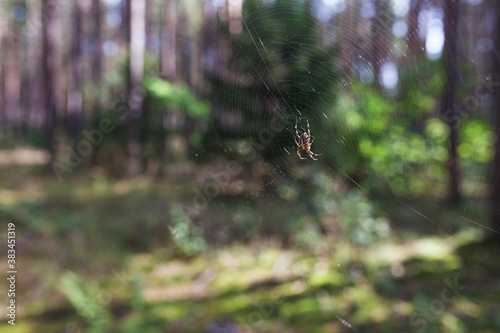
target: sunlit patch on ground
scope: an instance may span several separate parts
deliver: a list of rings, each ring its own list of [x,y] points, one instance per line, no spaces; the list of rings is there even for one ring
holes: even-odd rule
[[[48,151],[44,150],[39,150],[31,148],[19,148],[11,150],[0,150],[0,165],[46,165],[50,160],[50,155]]]

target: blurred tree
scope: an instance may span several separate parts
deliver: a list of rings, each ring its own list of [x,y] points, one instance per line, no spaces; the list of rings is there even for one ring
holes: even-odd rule
[[[130,11],[130,26],[129,58],[129,72],[128,91],[129,101],[128,124],[128,142],[127,146],[128,158],[128,169],[130,175],[137,175],[140,171],[141,150],[140,141],[141,115],[142,111],[143,93],[142,83],[143,79],[144,69],[145,33],[145,0],[127,0]]]
[[[374,69],[377,85],[379,82],[380,68],[387,59],[389,52],[388,46],[390,43],[392,36],[390,29],[393,21],[392,13],[389,6],[389,2],[382,0],[375,0],[373,4],[375,8],[375,14],[372,18],[371,29],[371,61]]]
[[[154,29],[157,25],[155,13],[156,8],[154,0],[145,0],[145,43],[146,43],[145,47],[146,53],[148,53],[157,56],[156,48],[153,44],[158,36],[154,36]]]
[[[456,94],[459,75],[458,66],[457,27],[459,15],[459,3],[456,1],[446,1],[443,3],[444,15],[444,31],[445,37],[443,53],[443,64],[445,72],[445,88],[441,103],[441,113],[445,119],[456,119],[458,110],[455,106],[456,102]],[[460,173],[458,155],[458,134],[457,123],[454,121],[447,121],[449,129],[449,160],[448,158],[449,182],[448,199],[451,204],[457,204],[459,199]]]
[[[20,72],[21,74],[20,58],[23,45],[22,34],[19,23],[10,15],[10,18],[6,20],[5,28],[9,31],[7,32],[8,38],[5,39],[6,45],[4,45],[2,55],[3,89],[4,93],[3,118],[4,126],[10,131],[15,130],[18,128],[20,121],[20,107],[21,103],[20,99],[21,85],[21,81]]]
[[[410,8],[407,19],[407,23],[408,29],[406,38],[408,42],[409,50],[407,59],[411,59],[413,57],[420,57],[425,55],[424,45],[420,36],[418,17],[421,9],[422,0],[411,0],[410,4]]]
[[[338,18],[339,24],[338,32],[339,36],[339,55],[337,63],[338,68],[345,72],[350,70],[349,66],[350,60],[354,57],[354,53],[358,51],[359,44],[360,36],[354,36],[349,32],[354,30],[359,23],[360,17],[358,14],[358,10],[359,10],[357,1],[348,1],[346,4],[346,8],[343,14]]]
[[[6,24],[2,22],[0,30],[0,130],[1,130],[0,134],[4,134],[7,126],[6,125],[5,98],[6,98],[5,91],[5,71],[6,63],[5,65],[6,53],[5,55],[7,49],[6,44],[9,43],[8,37],[5,32],[4,24]],[[0,11],[3,11],[3,8],[0,8]]]
[[[34,128],[40,128],[42,124],[42,117],[40,110],[43,110],[43,84],[40,72],[40,61],[42,53],[40,27],[34,27],[31,22],[33,22],[41,17],[41,2],[26,1],[26,11],[27,11],[25,33],[26,50],[27,56],[26,61],[23,62],[26,69],[26,77],[23,83],[26,114],[26,130],[28,132]],[[40,142],[35,142],[39,144]]]
[[[117,39],[119,44],[125,44],[124,48],[126,48],[128,53],[129,48],[131,29],[130,25],[131,21],[130,15],[131,15],[131,0],[122,0],[120,5],[121,13],[121,23]]]
[[[74,0],[73,4],[72,23],[71,48],[69,64],[70,68],[69,71],[68,84],[69,82],[67,99],[68,117],[67,119],[68,123],[67,129],[69,138],[71,139],[73,145],[76,146],[82,126],[83,120],[83,96],[82,92],[83,70],[83,64],[82,45],[84,38],[83,8],[85,0]]]
[[[176,59],[177,57],[176,44],[177,12],[177,1],[165,1],[162,6],[162,21],[161,48],[161,60],[160,58],[161,76],[170,80],[176,77]]]
[[[5,116],[6,118],[5,111],[5,105],[4,101],[5,101],[4,87],[5,77],[4,72],[5,74],[3,61],[1,61],[0,64],[0,127],[1,133],[4,133],[5,129]],[[3,51],[4,49],[3,45],[5,41],[4,35],[0,35],[0,59],[4,59]]]
[[[92,14],[91,16],[93,20],[92,25],[92,31],[91,38],[93,42],[92,55],[92,80],[95,85],[99,85],[102,77],[103,70],[102,47],[102,7],[101,0],[92,0],[92,5],[91,10]]]
[[[492,112],[492,116],[494,124],[496,138],[494,159],[493,164],[493,177],[491,197],[491,204],[493,208],[491,214],[492,228],[498,232],[500,232],[500,94],[497,90],[493,96]],[[494,82],[500,82],[500,55],[498,51],[500,48],[500,29],[496,28],[494,31],[495,36],[493,36],[494,42],[493,51],[493,74],[490,79]],[[500,0],[495,3],[495,8],[497,20],[497,25],[500,20]]]
[[[44,127],[46,142],[46,146],[51,156],[49,163],[50,166],[55,159],[54,133],[56,121],[56,116],[59,112],[58,108],[57,93],[58,86],[57,82],[58,78],[58,70],[59,66],[57,54],[59,47],[59,41],[57,37],[58,27],[56,19],[59,4],[59,0],[47,0],[42,2],[42,33],[43,37],[42,58],[43,93],[45,114],[44,119]]]

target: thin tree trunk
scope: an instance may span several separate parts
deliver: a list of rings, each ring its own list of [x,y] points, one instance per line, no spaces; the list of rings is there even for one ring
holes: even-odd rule
[[[130,14],[131,16],[131,5],[132,1],[130,0],[123,0],[121,6],[121,14],[122,22],[121,26],[119,30],[119,36],[118,41],[119,45],[124,43],[127,47],[129,47],[130,39],[131,28],[130,27],[131,19]]]
[[[422,40],[419,34],[419,27],[418,16],[420,12],[422,0],[411,0],[410,4],[410,8],[407,19],[408,31],[406,36],[408,44],[409,52],[407,53],[409,57],[407,58],[415,57],[419,57],[424,55],[424,45]]]
[[[6,39],[2,33],[0,36],[0,134],[5,132],[5,123],[6,119],[5,110],[5,58],[5,53],[7,48],[4,46]],[[0,135],[0,139],[2,139],[1,137]]]
[[[449,119],[456,119],[454,115],[456,111],[455,104],[455,93],[457,89],[458,71],[456,62],[458,53],[457,42],[458,9],[459,5],[457,1],[446,1],[444,4],[444,22],[445,38],[443,54],[443,63],[446,77],[445,90],[442,100],[441,107],[441,113]],[[449,174],[449,180],[448,199],[451,204],[457,204],[459,199],[460,172],[457,148],[458,148],[458,131],[456,122],[447,122],[450,130],[449,142],[450,144],[448,164]]]
[[[43,85],[43,75],[40,75],[40,60],[43,56],[43,51],[42,47],[43,43],[43,36],[40,32],[40,27],[34,24],[41,16],[41,10],[42,4],[39,2],[30,1],[26,2],[28,18],[27,16],[27,22],[31,22],[26,27],[27,48],[28,58],[26,65],[28,73],[29,90],[27,115],[26,114],[27,120],[28,128],[39,128],[43,127],[44,116]]]
[[[26,138],[27,130],[27,124],[29,111],[31,107],[31,100],[32,80],[31,82],[32,72],[28,64],[30,63],[29,48],[29,44],[24,38],[21,46],[22,50],[22,59],[20,59],[21,63],[23,64],[20,69],[21,84],[20,91],[20,106],[19,113],[20,111],[19,120],[20,132],[21,138]]]
[[[500,95],[498,92],[494,94],[494,99],[492,107],[492,117],[493,119],[496,137],[495,154],[493,164],[493,170],[491,200],[490,198],[492,209],[493,207],[491,218],[492,228],[500,233]],[[500,82],[500,30],[496,29],[495,31],[493,53],[494,53],[493,60],[493,74],[491,80],[494,82]],[[496,10],[497,22],[500,22],[500,1],[495,3]]]
[[[101,0],[92,0],[92,9],[91,7],[93,22],[93,30],[92,34],[93,44],[92,69],[92,80],[95,85],[98,85],[101,81],[103,69],[102,50],[102,17]]]
[[[176,14],[177,8],[176,0],[165,2],[163,6],[163,32],[161,38],[161,76],[171,80],[175,78],[177,73],[176,69],[177,53],[176,43],[177,27],[177,18]]]
[[[141,157],[140,140],[141,118],[141,113],[143,97],[142,83],[143,79],[144,63],[144,54],[145,42],[144,38],[145,32],[145,0],[128,0],[130,2],[130,46],[129,69],[130,74],[129,79],[129,107],[128,130],[128,143],[127,147],[128,153],[128,167],[130,175],[137,175],[140,171]]]
[[[83,64],[82,53],[83,31],[83,5],[82,0],[75,0],[73,3],[73,17],[72,21],[73,27],[71,42],[71,49],[70,70],[68,96],[68,133],[73,145],[76,145],[77,143],[82,126],[83,118],[83,105],[82,86]]]
[[[391,38],[390,29],[392,22],[391,11],[390,11],[386,2],[381,0],[375,0],[374,4],[375,6],[375,15],[372,20],[371,42],[372,41],[371,47],[372,63],[374,70],[376,79],[377,77],[376,84],[379,84],[380,69],[388,53],[388,49],[387,45]]]
[[[157,25],[155,13],[156,8],[155,1],[151,0],[146,0],[145,7],[145,26],[146,44],[145,48],[147,53],[152,55],[157,56],[159,52],[157,52],[158,47],[155,44],[157,36],[155,32]]]
[[[56,16],[59,0],[46,0],[42,2],[42,32],[43,36],[42,55],[43,94],[45,111],[44,124],[44,128],[46,139],[46,146],[51,156],[49,163],[50,165],[55,159],[54,132],[58,105],[56,91],[58,60],[56,52],[58,44],[57,35],[57,27]]]
[[[102,8],[101,0],[92,0],[91,9],[91,19],[93,28],[91,33],[93,44],[91,62],[91,77],[93,85],[91,100],[89,107],[91,111],[91,120],[92,128],[99,128],[102,98],[101,84],[104,68],[103,64],[102,37]],[[99,145],[93,150],[92,159],[93,164],[97,163],[97,158],[99,149]],[[86,100],[90,99],[87,96]]]
[[[20,120],[20,101],[21,81],[20,60],[19,58],[21,54],[22,42],[21,38],[11,38],[11,43],[7,46],[4,54],[5,58],[4,77],[5,81],[4,82],[5,124],[10,131],[16,132],[18,128]],[[17,23],[9,21],[9,32],[16,36],[20,36],[21,32],[18,28]]]

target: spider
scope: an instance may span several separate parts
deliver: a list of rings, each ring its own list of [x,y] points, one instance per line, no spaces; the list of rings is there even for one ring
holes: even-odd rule
[[[296,134],[297,138],[294,137],[295,142],[297,145],[297,155],[298,155],[300,159],[306,159],[308,158],[303,158],[300,153],[303,150],[305,150],[311,158],[311,159],[316,160],[318,160],[312,156],[317,156],[322,154],[316,154],[311,151],[311,146],[314,140],[314,137],[311,137],[308,119],[307,120],[306,118],[308,131],[303,133],[299,135],[298,129],[297,128],[297,124],[298,120],[296,120],[295,131],[296,129]],[[298,142],[297,140],[298,137]]]

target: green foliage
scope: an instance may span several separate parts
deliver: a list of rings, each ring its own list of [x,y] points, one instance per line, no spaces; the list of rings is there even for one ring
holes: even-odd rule
[[[201,219],[218,222],[212,230],[222,229],[222,220],[231,214],[221,209],[212,214],[211,210],[221,204],[236,214],[232,223],[252,232],[251,242],[217,247],[188,245],[202,234],[185,215],[181,205],[171,203],[186,193],[185,200],[192,200],[190,181],[173,178],[164,181],[88,179],[61,183],[52,177],[47,179],[27,173],[3,193],[0,217],[13,222],[23,231],[19,237],[32,243],[23,256],[29,271],[38,272],[42,296],[36,305],[26,304],[24,322],[33,326],[23,331],[52,332],[61,330],[67,322],[75,320],[75,314],[65,311],[54,321],[52,303],[43,300],[61,289],[79,315],[82,330],[93,332],[205,332],[210,325],[226,318],[240,328],[267,331],[330,332],[332,320],[342,325],[336,318],[344,316],[346,309],[353,309],[347,321],[361,331],[368,327],[373,332],[396,332],[408,330],[410,316],[414,314],[426,319],[431,332],[448,332],[450,316],[466,309],[474,309],[474,318],[484,318],[480,325],[471,317],[461,319],[465,328],[456,332],[485,331],[491,328],[498,330],[496,302],[499,294],[488,290],[464,293],[446,305],[446,309],[429,312],[445,287],[444,280],[452,281],[457,273],[472,272],[469,263],[479,262],[485,269],[498,271],[497,262],[486,257],[488,246],[463,249],[464,255],[456,252],[457,244],[467,244],[481,236],[481,232],[428,238],[412,232],[411,242],[402,242],[400,230],[392,232],[383,213],[362,190],[349,188],[337,178],[324,172],[303,175],[316,190],[309,199],[319,207],[318,216],[323,225],[335,227],[327,237],[321,234],[312,214],[297,207],[303,199],[296,191],[298,182],[285,184],[279,190],[279,198],[270,208],[268,197],[260,196],[252,206],[246,206],[247,201],[222,196],[204,211]],[[260,237],[270,236],[263,231],[285,220],[292,221],[294,246],[285,249]],[[103,280],[111,281],[114,268],[120,268],[129,282],[117,293],[110,284],[98,282],[96,275],[109,274]],[[44,196],[18,202],[16,198],[27,195],[24,189],[38,179]],[[425,133],[439,142],[442,124],[430,119]],[[174,249],[165,247],[165,220],[170,221]],[[190,260],[171,260],[174,253],[196,253]],[[416,233],[424,226],[410,214],[403,218],[415,226]],[[455,214],[446,210],[438,221],[457,218]],[[69,271],[73,265],[88,272],[85,276]],[[491,278],[485,274],[471,283],[481,284]],[[404,290],[406,296],[395,295],[394,290]],[[31,242],[33,236],[47,241]],[[42,271],[48,264],[55,269]],[[477,298],[487,300],[478,306]],[[64,258],[50,256],[60,252]],[[179,238],[175,240],[173,231],[178,232]],[[262,318],[254,323],[247,319]],[[233,228],[228,230],[234,240]],[[395,308],[399,315],[394,319]]]
[[[65,294],[73,306],[77,311],[79,315],[85,319],[89,326],[88,332],[95,333],[108,332],[111,324],[111,315],[107,306],[110,300],[111,295],[107,291],[105,294],[101,288],[100,290],[98,283],[94,282],[88,282],[74,272],[68,271],[62,275],[60,288]]]
[[[469,159],[477,163],[487,163],[493,160],[494,153],[495,135],[492,124],[485,121],[477,120],[470,120],[465,123],[461,130],[461,143],[458,149],[461,158]]]
[[[192,223],[189,218],[185,213],[181,205],[177,204],[173,204],[170,210],[170,215],[174,225],[169,228],[172,234],[171,238],[176,248],[182,255],[193,256],[198,254],[205,250],[206,246],[205,240],[203,239],[201,230],[197,227],[192,225]]]
[[[42,148],[46,147],[45,137],[45,133],[40,129],[34,128],[36,129],[31,129],[27,130],[26,137],[26,142],[33,147]]]
[[[319,189],[316,195],[316,201],[323,209],[322,214],[323,218],[336,220],[341,230],[341,237],[361,246],[371,246],[387,238],[390,234],[390,228],[388,219],[382,216],[374,203],[361,193],[359,189],[351,189],[346,192],[335,189],[335,181],[326,174],[320,173],[315,176],[314,181],[318,186]]]
[[[160,327],[164,328],[166,324],[155,320],[155,315],[153,309],[143,297],[142,293],[146,283],[134,272],[131,283],[131,305],[133,309],[133,313],[127,317],[127,318],[121,325],[120,332],[127,333],[141,332],[148,333],[158,333],[163,331]]]
[[[324,236],[321,233],[317,225],[309,222],[307,218],[297,218],[292,225],[292,230],[293,235],[296,245],[300,248],[304,248],[313,252],[314,253],[320,253],[328,249]]]
[[[179,136],[179,141],[183,147],[187,142],[193,146],[201,145],[202,137],[201,133],[205,130],[210,111],[210,105],[205,102],[199,100],[193,91],[191,91],[187,85],[183,83],[174,84],[166,80],[152,76],[145,78],[144,87],[147,93],[143,104],[142,125],[142,135],[141,140],[144,162],[152,158],[156,159],[162,163],[165,151],[165,142],[168,136],[174,133]],[[178,119],[176,127],[165,130],[167,115],[172,118]],[[172,149],[170,153],[177,155]],[[184,147],[178,150],[184,151]]]
[[[493,127],[491,123],[481,119],[472,119],[463,122],[459,132],[459,141],[458,152],[461,159],[462,168],[469,178],[473,181],[481,181],[487,178],[490,170],[494,155],[495,145],[495,135]]]
[[[436,100],[430,92],[420,90],[418,98],[412,95],[406,95],[408,99],[397,102],[377,91],[373,86],[365,85],[360,82],[355,82],[352,86],[353,95],[344,94],[339,100],[336,110],[336,115],[341,124],[339,128],[339,137],[346,137],[349,144],[339,146],[341,156],[349,156],[350,163],[346,163],[346,172],[369,188],[386,187],[396,192],[422,192],[429,184],[434,183],[436,179],[442,179],[443,171],[443,163],[447,158],[447,148],[446,144],[448,129],[447,125],[437,118],[430,118],[426,119],[428,111]],[[415,108],[413,113],[407,113],[410,108]]]
[[[205,102],[200,102],[195,95],[184,83],[174,84],[166,80],[152,76],[145,79],[144,85],[147,92],[154,98],[156,103],[163,106],[165,111],[169,109],[176,109],[185,110],[186,114],[193,118],[198,118],[205,121],[208,116],[210,108]]]

